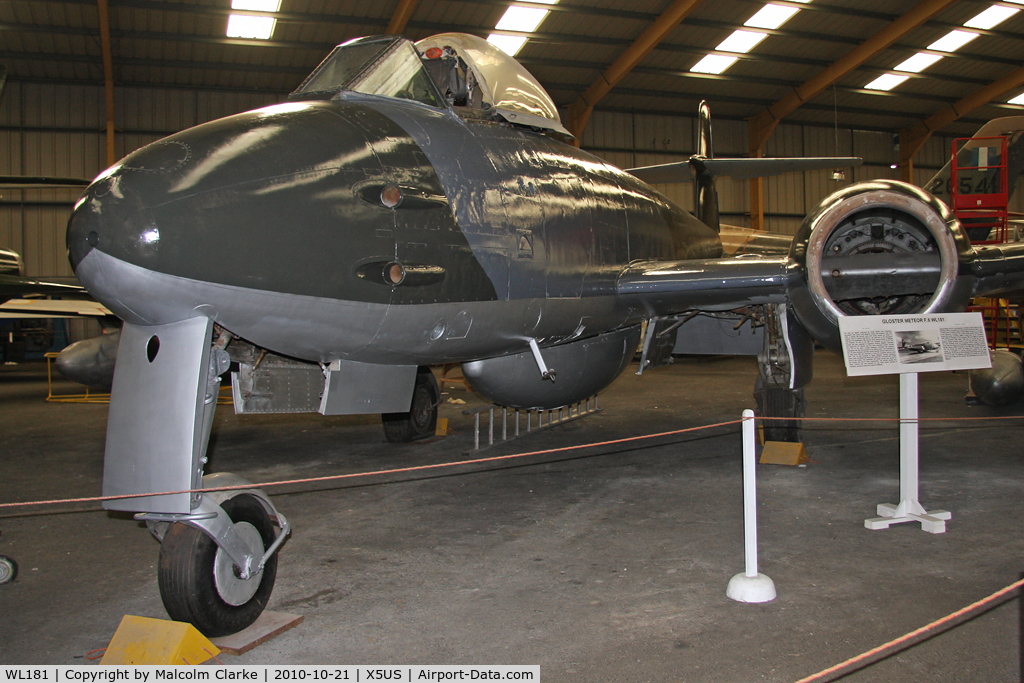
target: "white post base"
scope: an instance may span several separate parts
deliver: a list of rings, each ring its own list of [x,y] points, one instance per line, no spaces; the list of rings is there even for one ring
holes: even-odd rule
[[[730,579],[727,589],[727,597],[739,602],[750,603],[761,603],[774,600],[777,596],[776,590],[773,581],[768,576],[759,573],[754,576],[747,576],[745,572],[741,572]]]
[[[951,519],[951,513],[943,510],[926,511],[918,501],[919,489],[919,458],[918,411],[918,379],[915,373],[900,374],[900,505],[878,504],[876,510],[878,517],[866,519],[864,523],[866,528],[871,530],[886,529],[893,524],[908,522],[920,522],[924,531],[935,534],[946,532],[945,521]]]
[[[917,500],[905,499],[898,506],[890,504],[878,504],[876,511],[879,517],[866,519],[864,523],[866,528],[873,530],[886,529],[893,524],[908,522],[920,522],[923,531],[930,533],[937,534],[946,532],[945,520],[949,520],[952,516],[950,512],[941,510],[926,511]]]

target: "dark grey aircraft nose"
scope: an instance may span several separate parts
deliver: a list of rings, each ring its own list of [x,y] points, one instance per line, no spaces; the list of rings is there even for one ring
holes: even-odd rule
[[[356,275],[357,264],[395,259],[394,210],[380,201],[384,187],[414,187],[426,194],[444,196],[438,180],[416,143],[394,122],[365,104],[314,101],[286,103],[201,125],[142,148],[125,159],[90,186],[70,218],[67,236],[69,255],[76,272],[93,249],[147,271],[198,281],[284,293],[361,300],[365,295],[352,289],[367,286]],[[86,287],[102,301],[103,274],[78,273]],[[132,305],[119,292],[118,300],[131,309]]]

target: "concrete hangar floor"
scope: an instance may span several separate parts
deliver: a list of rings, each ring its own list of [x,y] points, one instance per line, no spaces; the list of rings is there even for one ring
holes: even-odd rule
[[[953,513],[944,535],[925,534],[917,523],[871,532],[862,524],[880,502],[898,502],[898,441],[895,423],[811,423],[804,437],[812,462],[805,468],[766,465],[759,468],[760,568],[775,581],[779,598],[761,606],[732,602],[725,594],[729,577],[743,570],[740,438],[737,426],[461,469],[270,491],[295,530],[283,549],[270,609],[304,615],[305,623],[246,654],[220,658],[227,664],[538,664],[545,681],[795,681],[954,611],[1017,580],[1024,569],[1024,484],[1019,421],[999,423],[925,423],[921,431],[921,501]],[[90,503],[39,511],[0,510],[0,551],[20,562],[19,578],[0,588],[0,663],[85,664],[84,654],[107,645],[123,614],[165,618],[156,583],[157,543],[139,523]],[[324,418],[318,415],[239,417],[222,405],[215,420],[210,471],[234,471],[259,482],[459,460],[472,445],[472,423],[460,411],[479,402],[457,387],[445,394],[468,405],[443,404],[455,433],[444,439],[404,446],[386,445],[377,418]],[[107,405],[45,403],[45,368],[29,364],[0,368],[0,503],[98,495]],[[637,378],[632,367],[601,398],[602,412],[486,451],[498,455],[643,435],[735,419],[752,401],[753,359],[684,360]],[[971,621],[843,679],[851,681],[1005,681],[1018,679],[1018,600],[1012,600]],[[808,391],[810,417],[897,417],[897,378],[846,378],[838,357],[819,350],[815,379]],[[1024,406],[997,409],[965,406],[966,375],[927,372],[920,379],[922,418],[1021,414]]]

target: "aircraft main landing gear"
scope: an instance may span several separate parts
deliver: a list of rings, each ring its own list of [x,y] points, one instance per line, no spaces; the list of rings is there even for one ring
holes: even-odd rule
[[[785,304],[764,306],[765,332],[763,352],[758,356],[759,373],[755,386],[755,395],[759,416],[776,419],[762,421],[764,440],[769,441],[798,442],[802,439],[800,418],[804,417],[806,403],[803,386],[810,381],[813,374],[813,359],[814,347],[812,339]]]
[[[429,367],[420,367],[417,372],[410,412],[388,413],[382,414],[382,422],[387,441],[394,443],[406,443],[422,439],[434,435],[436,428],[438,408],[440,401],[440,389]]]

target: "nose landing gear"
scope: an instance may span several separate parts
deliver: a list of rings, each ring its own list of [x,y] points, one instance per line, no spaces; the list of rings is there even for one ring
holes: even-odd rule
[[[228,635],[251,625],[265,609],[276,578],[277,552],[291,528],[265,494],[237,475],[221,474],[202,476],[221,376],[231,363],[223,347],[230,337],[223,334],[211,348],[212,321],[205,318],[192,318],[179,322],[156,325],[124,324],[119,346],[109,415],[104,470],[104,496],[123,496],[105,501],[105,508],[137,512],[136,519],[143,520],[162,544],[157,578],[165,607],[172,619],[190,622],[208,637]],[[228,491],[206,491],[227,486],[235,487]]]
[[[203,502],[194,513],[179,516],[143,513],[135,517],[144,520],[161,542],[158,570],[158,582],[162,600],[172,620],[190,622],[210,638],[236,633],[254,622],[266,606],[274,586],[278,558],[276,552],[290,531],[289,522],[260,490],[203,493]],[[223,473],[203,477],[204,488],[248,484],[239,476]],[[275,521],[280,530],[275,534]]]

